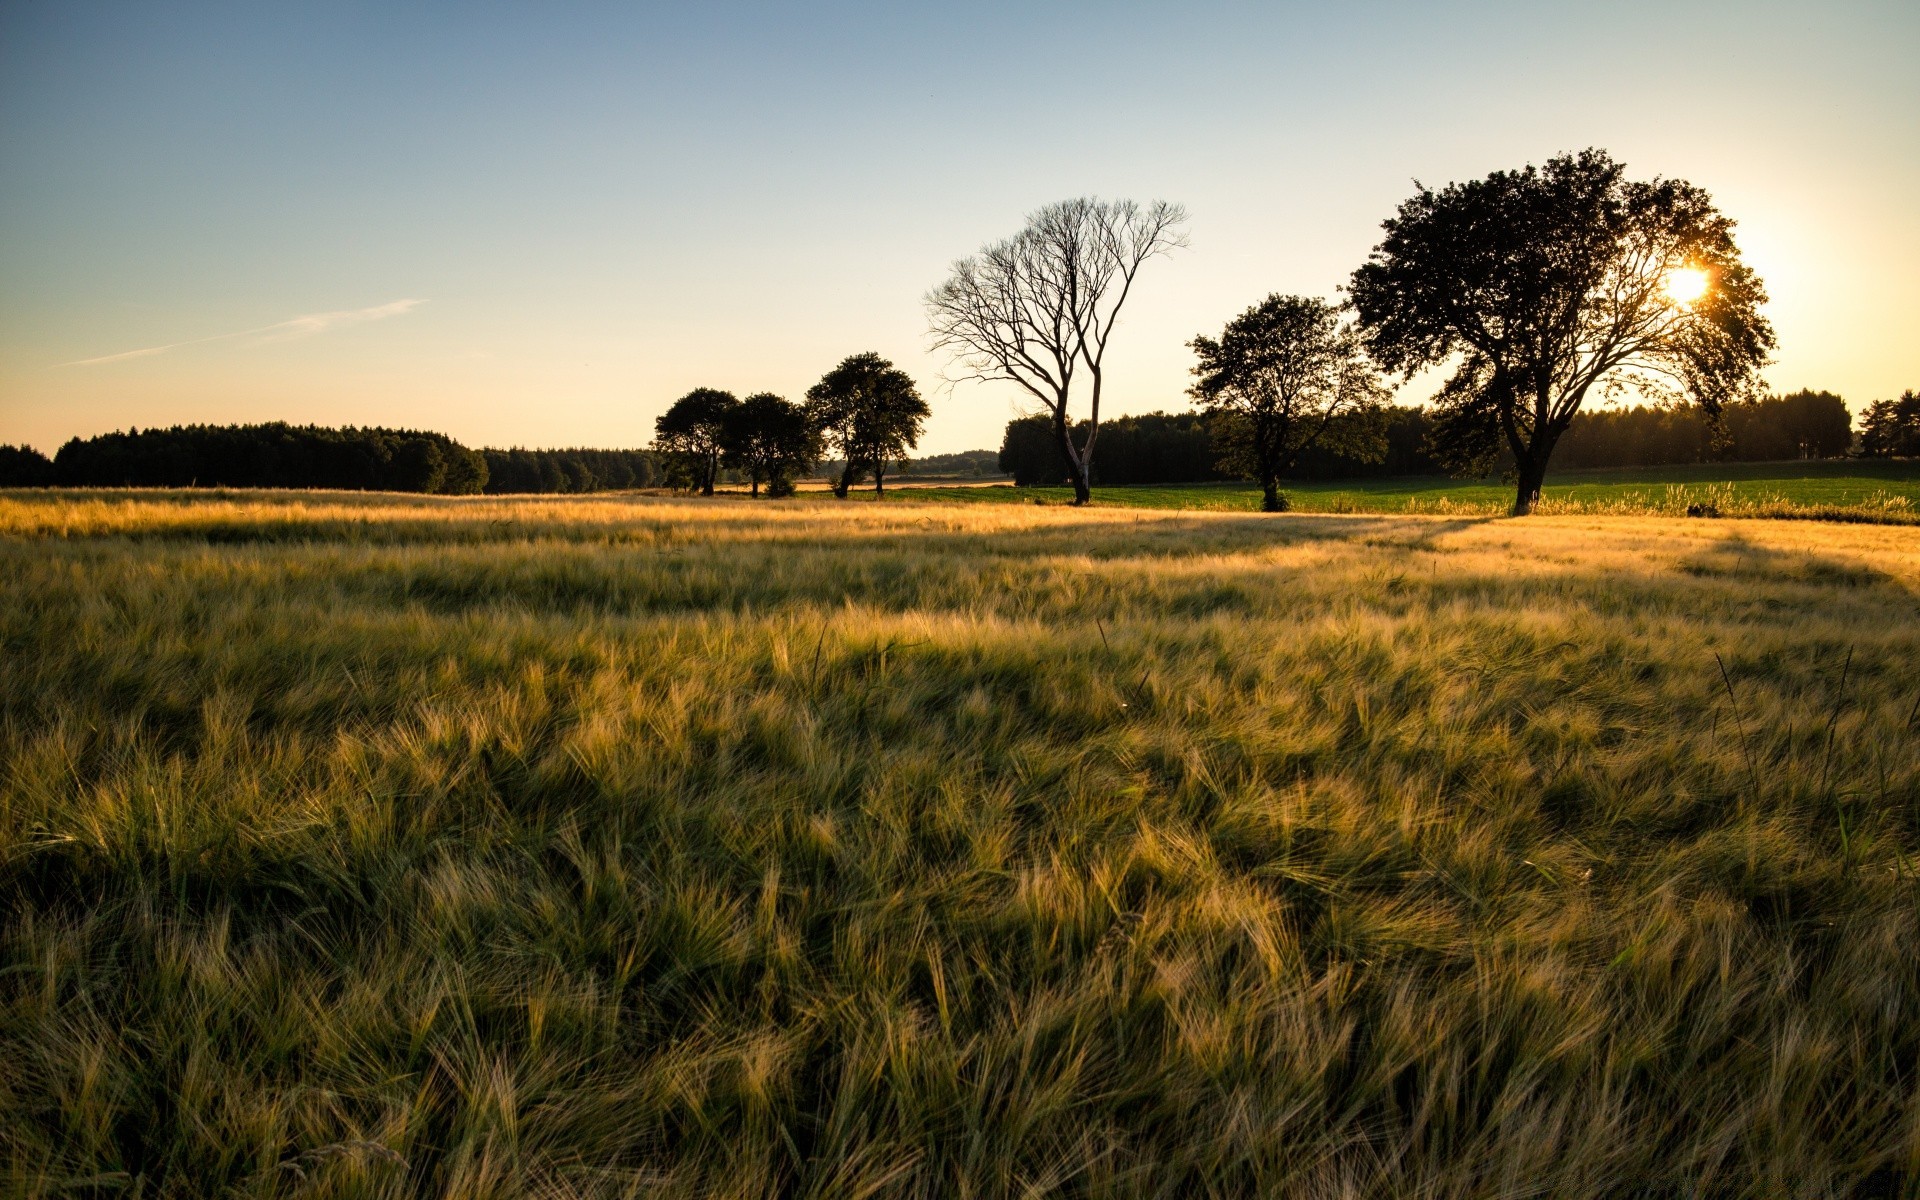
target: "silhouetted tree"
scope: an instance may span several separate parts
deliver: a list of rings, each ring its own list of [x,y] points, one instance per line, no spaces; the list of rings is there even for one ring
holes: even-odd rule
[[[1622,166],[1601,151],[1589,151],[1435,191],[1423,187],[1385,223],[1386,237],[1352,279],[1351,294],[1372,355],[1383,367],[1406,375],[1459,358],[1456,371],[1437,398],[1436,447],[1455,468],[1485,466],[1505,447],[1518,477],[1515,515],[1533,510],[1555,445],[1593,389],[1607,396],[1630,388],[1657,395],[1684,393],[1711,414],[1753,387],[1775,339],[1759,309],[1766,297],[1758,277],[1742,262],[1732,236],[1733,222],[1717,212],[1706,192],[1678,180],[1627,181]],[[1675,283],[1688,278],[1704,281],[1704,291],[1693,297]]]
[[[1920,392],[1908,389],[1896,400],[1879,400],[1870,405],[1862,420],[1862,454],[1874,457],[1920,457]]]
[[[758,497],[761,483],[767,483],[769,496],[791,495],[795,477],[808,470],[819,457],[821,436],[806,410],[770,392],[751,395],[727,412],[722,431],[723,463],[747,473],[753,496]]]
[[[1134,202],[1083,198],[1052,204],[1031,215],[1022,231],[954,264],[951,277],[928,294],[926,301],[934,348],[949,353],[962,370],[957,380],[1011,380],[1042,403],[1080,505],[1088,501],[1104,376],[1104,358],[1116,321],[1145,260],[1186,243],[1176,228],[1185,220],[1184,208],[1158,200],[1143,208]],[[1070,409],[1075,376],[1085,370],[1089,409],[1078,436]]]
[[[729,392],[703,387],[694,390],[676,401],[656,419],[656,433],[653,448],[667,463],[673,479],[705,495],[712,496],[721,463],[723,430],[729,414],[742,403]]]
[[[1228,471],[1262,484],[1264,511],[1283,512],[1289,505],[1278,487],[1280,476],[1293,468],[1304,453],[1316,447],[1362,461],[1377,460],[1385,453],[1383,405],[1388,394],[1366,357],[1359,334],[1342,321],[1339,309],[1318,298],[1274,294],[1231,320],[1218,340],[1198,335],[1189,344],[1199,358],[1190,394],[1210,418],[1222,464]]]
[[[877,494],[883,493],[885,476],[889,462],[903,458],[916,444],[929,409],[909,376],[876,353],[850,355],[807,391],[807,411],[825,440],[825,449],[845,460],[842,471],[834,486],[835,495],[844,499],[855,482],[868,471],[874,476]]]
[[[29,446],[0,445],[0,487],[12,488],[49,486],[55,481],[53,462],[37,450]]]

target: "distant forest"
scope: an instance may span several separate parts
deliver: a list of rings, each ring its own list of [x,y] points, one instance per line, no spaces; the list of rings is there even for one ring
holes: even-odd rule
[[[0,447],[0,486],[183,487],[258,487],[395,491],[430,494],[569,493],[648,487],[661,482],[656,460],[648,450],[581,450],[471,449],[440,433],[370,427],[329,428],[274,423],[248,426],[184,426],[113,433],[67,442],[51,460],[28,447]]]
[[[583,493],[665,486],[660,459],[649,449],[470,449],[440,433],[367,427],[330,428],[274,423],[248,426],[184,426],[113,433],[68,441],[52,459],[28,447],[0,446],[0,486],[264,487],[375,490],[439,494]],[[1831,458],[1856,452],[1854,427],[1844,401],[1829,392],[1806,391],[1727,406],[1718,430],[1698,408],[1635,407],[1578,413],[1555,453],[1556,469]],[[1105,485],[1224,481],[1207,416],[1199,413],[1152,413],[1102,422],[1095,481]],[[898,473],[907,478],[1008,475],[1022,487],[1063,482],[1062,457],[1044,417],[1010,421],[999,452],[979,450],[910,459]],[[1372,463],[1310,451],[1290,475],[1315,480],[1445,473],[1430,451],[1431,411],[1420,407],[1391,407],[1386,412],[1384,455]],[[1920,395],[1875,404],[1863,423],[1858,453],[1881,456],[1920,455]]]
[[[1699,408],[1636,407],[1584,411],[1576,415],[1555,451],[1555,469],[1647,466],[1722,461],[1769,461],[1844,457],[1853,450],[1854,433],[1845,401],[1830,392],[1806,392],[1726,405],[1718,431]],[[1236,478],[1220,468],[1208,417],[1199,413],[1152,413],[1107,419],[1101,423],[1093,482],[1106,485],[1200,482]],[[1305,480],[1444,474],[1446,469],[1431,453],[1432,412],[1425,408],[1395,406],[1386,410],[1384,457],[1370,463],[1310,449],[1289,475]],[[1010,421],[999,457],[1000,469],[1021,486],[1060,485],[1068,479],[1054,435],[1044,415]],[[1908,444],[1868,438],[1868,448]]]

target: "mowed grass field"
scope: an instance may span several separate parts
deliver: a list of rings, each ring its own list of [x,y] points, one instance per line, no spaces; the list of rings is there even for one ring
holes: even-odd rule
[[[1920,524],[1920,460],[1831,460],[1777,463],[1728,463],[1553,472],[1544,490],[1543,515],[1684,515],[1690,504],[1711,503],[1725,515],[1760,517],[1815,517],[1838,520]],[[1514,487],[1509,483],[1420,476],[1354,480],[1288,482],[1282,485],[1296,511],[1336,513],[1423,513],[1439,515],[1503,515],[1511,508]],[[1095,487],[1094,503],[1107,506],[1258,512],[1260,487],[1247,483]],[[1020,488],[1004,484],[939,488],[919,486],[897,487],[895,497],[924,503],[932,499],[977,503],[1071,503],[1071,488]]]
[[[12,1196],[1898,1197],[1920,1182],[1920,527],[1617,517],[1308,516],[896,503],[13,493],[0,505],[0,1191]]]

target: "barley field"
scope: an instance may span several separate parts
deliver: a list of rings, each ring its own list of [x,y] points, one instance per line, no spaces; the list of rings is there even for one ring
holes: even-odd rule
[[[0,1192],[17,1197],[1896,1197],[1920,1185],[1920,527],[1626,516],[1251,515],[1110,508],[613,497],[520,500],[132,492],[0,495]]]

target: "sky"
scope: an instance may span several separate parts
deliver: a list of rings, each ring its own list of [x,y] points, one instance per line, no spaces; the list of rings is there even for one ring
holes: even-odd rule
[[[474,446],[639,446],[671,400],[698,385],[798,396],[845,355],[877,350],[916,377],[932,404],[923,453],[996,446],[1019,397],[1009,385],[944,384],[920,300],[957,259],[1017,230],[1028,211],[1073,195],[1175,200],[1190,209],[1190,248],[1145,267],[1109,353],[1106,413],[1185,408],[1192,339],[1276,291],[1334,297],[1417,181],[1435,186],[1597,145],[1639,177],[1683,177],[1712,193],[1768,287],[1779,345],[1769,384],[1839,391],[1856,410],[1920,380],[1920,4],[1901,3],[1329,4],[1014,4],[130,3],[125,0],[0,0],[0,440],[52,451],[69,438],[137,426],[277,420],[435,428]],[[1425,378],[1401,389],[1409,403],[1433,391]]]

